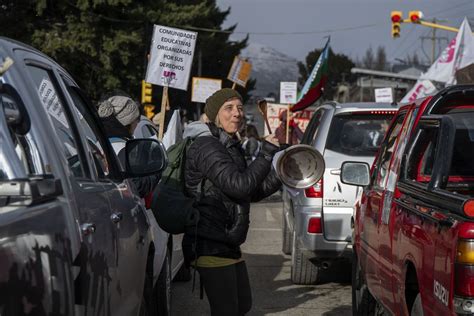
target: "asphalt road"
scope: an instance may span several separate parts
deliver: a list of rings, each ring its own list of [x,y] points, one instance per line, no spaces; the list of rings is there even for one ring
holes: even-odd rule
[[[333,315],[342,316],[351,315],[350,264],[345,264],[335,266],[325,272],[324,280],[320,284],[312,286],[300,286],[292,284],[290,278],[290,256],[281,253],[281,219],[281,202],[261,202],[252,205],[251,212],[251,225],[247,240],[242,247],[243,255],[247,263],[249,272],[253,298],[253,307],[248,315]],[[198,278],[196,278],[196,289],[192,293],[192,281],[184,283],[173,282],[172,315],[210,315],[208,304],[205,295],[203,300],[199,300],[199,285]]]

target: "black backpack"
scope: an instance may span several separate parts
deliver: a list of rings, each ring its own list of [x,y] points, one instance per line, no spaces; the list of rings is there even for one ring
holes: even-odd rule
[[[151,207],[158,224],[165,231],[171,234],[180,234],[185,232],[191,227],[196,226],[199,219],[199,211],[192,206],[196,200],[192,197],[187,196],[185,189],[185,182],[184,175],[185,169],[186,153],[193,140],[188,137],[173,145],[167,150],[168,158],[168,166],[163,172],[161,181],[154,190]]]

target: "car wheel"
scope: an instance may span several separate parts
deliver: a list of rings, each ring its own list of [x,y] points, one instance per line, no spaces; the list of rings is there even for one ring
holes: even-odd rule
[[[190,268],[188,267],[183,263],[179,270],[175,276],[173,280],[175,281],[182,282],[186,282],[191,280],[192,276]]]
[[[353,316],[358,316],[375,315],[376,301],[370,293],[365,283],[365,279],[362,274],[359,262],[357,256],[355,252],[353,252],[352,263],[352,304]]]
[[[313,264],[301,249],[301,243],[296,237],[296,232],[293,230],[291,261],[291,279],[294,284],[298,284],[307,285],[316,284],[318,278],[318,274],[319,268]]]
[[[283,212],[282,221],[282,252],[287,255],[291,254],[292,248],[292,235],[289,229],[285,216],[285,212]]]
[[[413,316],[422,316],[424,315],[423,308],[422,304],[421,295],[422,294],[418,293],[413,304],[410,315]]]
[[[167,249],[166,256],[157,282],[153,291],[157,304],[157,315],[162,316],[167,316],[171,314],[171,264],[170,251],[171,250]]]

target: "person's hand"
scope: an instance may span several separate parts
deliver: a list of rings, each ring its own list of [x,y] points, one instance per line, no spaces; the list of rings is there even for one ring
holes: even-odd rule
[[[264,156],[263,157],[267,160],[270,161],[272,160],[275,153],[279,151],[279,146],[265,140],[262,141],[262,146],[259,154]]]

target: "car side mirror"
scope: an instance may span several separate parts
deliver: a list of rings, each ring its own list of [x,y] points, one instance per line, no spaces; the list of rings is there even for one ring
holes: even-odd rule
[[[342,183],[351,185],[364,186],[368,185],[370,182],[370,169],[368,164],[363,162],[345,162],[342,164],[340,177]]]
[[[30,129],[30,120],[28,114],[20,96],[14,87],[8,84],[0,82],[0,104],[8,126],[17,134],[21,135],[25,135]]]
[[[125,147],[126,153],[126,173],[127,177],[139,177],[156,174],[165,169],[168,163],[168,160],[165,148],[161,142],[157,140],[148,138],[144,139],[136,139],[128,140]]]
[[[4,181],[0,182],[0,207],[7,206],[26,206],[33,205],[45,202],[60,196],[63,192],[61,182],[61,180],[48,176],[47,176],[36,179],[21,179]]]

